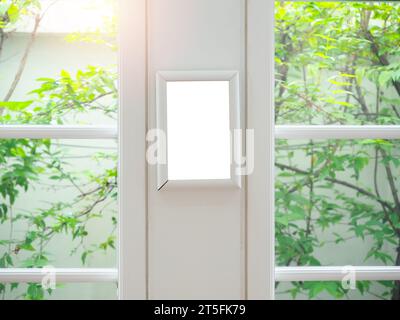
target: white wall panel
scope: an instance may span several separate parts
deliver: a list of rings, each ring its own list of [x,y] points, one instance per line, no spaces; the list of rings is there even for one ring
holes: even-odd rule
[[[148,249],[149,299],[192,299],[199,298],[222,299],[237,299],[244,298],[245,291],[244,262],[244,189],[221,188],[187,189],[157,191],[156,167],[150,165],[148,179]],[[242,105],[243,110],[245,27],[245,0],[149,0],[148,5],[149,127],[154,129],[156,121],[155,107],[155,75],[157,71],[168,70],[240,70]]]

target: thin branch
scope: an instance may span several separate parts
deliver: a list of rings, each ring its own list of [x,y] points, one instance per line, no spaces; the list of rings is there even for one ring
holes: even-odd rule
[[[381,198],[378,185],[378,149],[376,146],[375,151],[376,158],[375,156],[374,171],[374,184],[375,192],[378,198]],[[384,205],[381,204],[381,206],[385,216],[385,220],[388,222],[392,229],[394,233],[396,233],[397,236],[400,237],[400,229],[396,228],[392,220],[389,215],[389,213]]]
[[[388,163],[384,163],[384,166],[386,171],[389,184],[393,199],[395,203],[396,209],[399,214],[400,211],[400,202],[397,189],[395,183],[393,174],[390,166]],[[387,158],[387,153],[381,148],[380,147],[380,151],[384,159]]]
[[[5,38],[6,40],[6,35],[3,29],[3,28],[0,27],[0,57],[1,59],[2,51],[4,46]]]
[[[364,114],[369,114],[369,110],[363,94],[361,88],[356,82],[355,87],[357,95],[357,100],[359,103]]]
[[[0,58],[2,53],[2,52],[5,40],[6,40],[7,35],[3,28],[1,26],[0,29]],[[3,17],[0,20],[3,24],[5,24],[9,22],[9,18],[8,13],[5,13]]]
[[[356,191],[359,193],[371,198],[375,200],[381,204],[386,206],[388,209],[393,210],[393,209],[392,205],[388,202],[378,197],[374,194],[358,186],[342,180],[336,178],[326,177],[325,176],[324,180],[347,187]],[[307,171],[299,169],[298,168],[279,163],[275,163],[275,165],[279,168],[283,170],[288,170],[299,174],[306,175],[311,174]]]
[[[32,31],[30,39],[26,47],[22,58],[19,65],[18,70],[10,87],[6,95],[3,100],[4,101],[9,101],[13,94],[20,80],[25,69],[29,54],[33,45],[35,41],[38,30],[41,20],[41,19],[40,15],[36,15],[35,20],[33,31]],[[2,111],[3,110],[5,109],[0,109],[0,115]]]

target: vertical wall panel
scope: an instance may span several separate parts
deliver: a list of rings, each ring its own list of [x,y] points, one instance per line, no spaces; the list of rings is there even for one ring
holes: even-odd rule
[[[119,233],[119,299],[146,299],[146,276],[147,272],[146,259],[146,162],[145,157],[146,145],[145,141],[146,129],[146,21],[146,0],[120,0],[120,50],[119,73],[120,77],[119,118]]]
[[[244,189],[193,189],[157,191],[156,182],[156,166],[150,166],[148,180],[148,249],[149,299],[192,299],[199,298],[222,299],[237,299],[244,298],[245,287],[244,266]],[[149,128],[155,128],[155,75],[158,70],[240,70],[242,106],[244,110],[244,93],[245,0],[148,0],[148,10],[149,112]]]

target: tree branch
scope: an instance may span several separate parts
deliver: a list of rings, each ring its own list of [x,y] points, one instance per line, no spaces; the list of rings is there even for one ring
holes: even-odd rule
[[[388,209],[393,210],[393,209],[392,205],[388,202],[378,197],[372,193],[356,185],[349,183],[349,182],[338,179],[336,178],[326,177],[323,179],[329,182],[341,185],[354,190],[361,194],[373,199],[383,205],[387,207]],[[276,162],[274,165],[283,170],[288,170],[299,174],[306,175],[310,175],[309,171],[302,170],[295,167],[290,166]]]
[[[18,70],[10,87],[6,95],[3,100],[4,101],[9,101],[15,90],[19,82],[20,81],[26,65],[30,51],[35,41],[37,33],[41,20],[41,19],[40,15],[36,15],[35,20],[33,31],[32,31],[30,39],[26,47],[23,55],[20,61],[19,65]],[[0,109],[0,115],[2,111],[3,110],[5,109]]]
[[[3,48],[6,37],[6,35],[3,29],[4,28],[0,28],[0,59],[1,57]]]
[[[397,213],[400,213],[400,202],[397,190],[395,183],[394,178],[390,165],[386,163],[384,163],[384,165],[386,172],[389,184],[393,199],[395,203]],[[379,149],[382,155],[383,159],[387,158],[387,154],[382,148]]]
[[[376,146],[375,150],[375,154],[374,173],[374,184],[375,192],[378,198],[381,198],[378,185],[378,149]],[[395,226],[391,218],[390,217],[386,207],[384,205],[380,204],[384,213],[385,217],[385,220],[388,222],[392,229],[394,233],[396,233],[397,236],[400,237],[400,230],[397,228]]]

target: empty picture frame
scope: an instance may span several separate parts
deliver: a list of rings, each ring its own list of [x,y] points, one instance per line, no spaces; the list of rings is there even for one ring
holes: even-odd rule
[[[165,155],[157,165],[157,190],[186,187],[241,187],[241,178],[235,173],[234,155],[241,155],[241,141],[235,141],[233,131],[240,128],[239,76],[237,71],[161,71],[156,74],[157,129],[165,134],[164,138],[158,137],[158,151]]]

